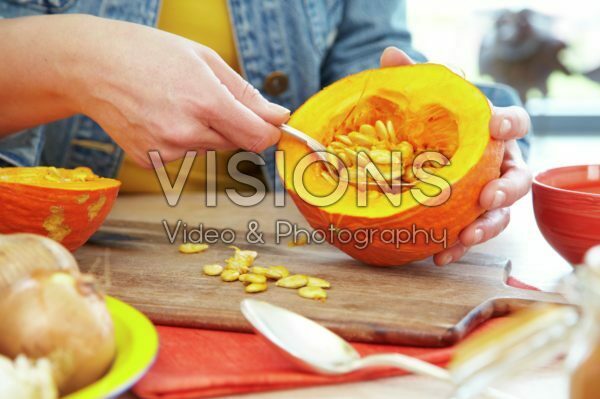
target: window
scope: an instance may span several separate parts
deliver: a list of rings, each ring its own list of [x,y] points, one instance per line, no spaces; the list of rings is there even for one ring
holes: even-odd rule
[[[600,40],[600,3],[587,0],[553,1],[541,0],[485,0],[408,0],[408,21],[415,47],[422,52],[433,62],[439,62],[462,69],[467,78],[475,82],[487,82],[509,80],[521,82],[521,88],[531,86],[523,95],[526,99],[526,106],[533,119],[536,133],[543,134],[570,131],[600,133],[600,54],[598,47]],[[563,50],[555,51],[561,40],[567,45]],[[543,95],[540,87],[547,83],[547,95]],[[484,51],[480,51],[483,40],[486,44]],[[488,70],[493,70],[497,76],[493,78]],[[569,73],[561,71],[562,64]],[[531,11],[519,13],[523,8]],[[500,23],[495,23],[499,18],[503,18]]]

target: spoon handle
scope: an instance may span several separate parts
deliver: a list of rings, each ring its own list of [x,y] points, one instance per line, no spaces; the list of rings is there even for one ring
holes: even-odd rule
[[[326,148],[319,142],[305,133],[294,128],[286,124],[282,124],[278,127],[281,131],[305,143],[314,151],[326,151]]]
[[[450,374],[447,370],[443,368],[410,356],[395,353],[393,354],[380,354],[367,356],[358,360],[358,368],[369,367],[395,367],[420,375],[432,377],[452,384],[456,383],[452,379]],[[515,397],[492,388],[487,387],[483,393],[487,398],[498,399],[516,399]]]
[[[359,367],[382,367],[386,366],[399,368],[416,374],[428,376],[438,379],[450,382],[451,380],[449,372],[446,369],[412,357],[395,353],[393,354],[377,354],[364,357],[359,360]]]

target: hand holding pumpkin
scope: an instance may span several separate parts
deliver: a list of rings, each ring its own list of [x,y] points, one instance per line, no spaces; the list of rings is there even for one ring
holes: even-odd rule
[[[508,225],[510,218],[510,211],[508,207],[526,194],[530,189],[532,177],[523,159],[516,140],[526,135],[530,126],[529,117],[525,110],[519,107],[493,107],[493,113],[490,123],[490,135],[496,139],[505,141],[505,150],[504,157],[501,167],[501,177],[491,181],[483,189],[480,196],[480,205],[488,211],[461,232],[458,243],[433,256],[437,265],[442,266],[461,258],[470,247],[488,240],[500,234]],[[390,47],[385,50],[381,57],[381,67],[412,64],[415,62],[398,48]]]

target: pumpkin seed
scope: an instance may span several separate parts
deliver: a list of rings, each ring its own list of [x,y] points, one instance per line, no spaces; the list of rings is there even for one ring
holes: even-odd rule
[[[326,280],[321,278],[309,276],[308,277],[307,287],[311,287],[330,288],[331,284]]]
[[[257,266],[252,266],[249,271],[254,274],[261,275],[266,275],[269,269],[265,267]]]
[[[385,125],[381,120],[377,120],[375,124],[375,130],[378,138],[386,142],[390,140],[389,133]]]
[[[402,175],[404,181],[411,183],[416,181],[416,178],[413,172],[412,167],[407,167],[409,168],[405,168],[403,175],[403,177]]]
[[[239,281],[243,282],[256,283],[265,283],[266,281],[266,276],[252,273],[244,273],[246,274],[241,274],[239,277]]]
[[[245,292],[250,293],[257,293],[266,291],[268,287],[266,283],[251,283],[245,287]]]
[[[400,152],[402,156],[405,166],[408,162],[412,162],[412,158],[414,154],[414,150],[412,146],[409,142],[405,141],[403,141],[398,144],[394,146],[394,149]]]
[[[396,132],[395,131],[394,126],[391,120],[388,120],[386,124],[386,128],[388,133],[388,135],[393,143],[397,142]]]
[[[209,276],[218,276],[222,273],[224,269],[221,265],[217,264],[208,264],[203,266],[203,273]]]
[[[356,132],[352,132],[348,134],[348,136],[354,144],[361,146],[371,146],[374,142],[375,135],[369,135],[362,133]]]
[[[359,131],[363,134],[370,137],[376,137],[376,131],[374,127],[368,124],[363,124],[362,126],[361,124]]]
[[[330,149],[329,148],[337,149],[341,149],[345,148],[345,147],[344,143],[333,141],[335,142],[331,142],[329,146],[326,148]],[[350,146],[352,144],[351,142]],[[330,151],[333,152],[335,151]]]
[[[192,243],[184,243],[179,246],[179,252],[186,254],[194,254],[199,253],[204,251],[210,247],[206,244]]]
[[[258,255],[259,254],[255,251],[247,250],[241,250],[241,249],[233,245],[228,247],[231,248],[235,250],[235,252],[234,256],[236,256],[242,258],[252,259],[252,262]]]
[[[240,274],[239,272],[235,270],[225,269],[221,274],[221,279],[226,282],[231,282],[236,281],[240,278]]]
[[[350,162],[349,164],[350,166],[354,164],[356,161],[357,156],[357,152],[349,148],[344,148],[344,150],[349,158]]]
[[[349,146],[353,145],[353,143],[351,139],[347,136],[343,135],[337,135],[336,138],[337,140],[346,145]]]
[[[272,272],[278,272],[280,275],[279,279],[280,278],[284,278],[289,276],[290,274],[289,270],[284,266],[278,265],[277,266],[273,266],[269,267],[269,270]],[[267,276],[270,278],[272,277]]]
[[[391,154],[389,150],[377,149],[373,150],[371,150],[370,153],[371,158],[375,163],[380,164],[389,164],[391,161]]]
[[[310,299],[320,300],[324,300],[327,298],[327,294],[325,290],[324,289],[320,287],[310,286],[307,286],[303,287],[298,290],[298,294],[302,297]]]
[[[367,152],[362,152],[362,151],[358,153],[357,158],[357,164],[359,167],[363,167],[371,163],[371,160],[367,154]]]
[[[299,274],[295,274],[297,275],[293,275],[283,278],[279,279],[276,284],[277,286],[285,288],[297,288],[304,287],[308,282],[307,276]]]
[[[351,164],[348,156],[346,152],[339,152],[336,154],[341,161],[347,166],[350,166]]]
[[[48,174],[44,176],[45,179],[52,182],[61,182],[64,180],[56,176]]]

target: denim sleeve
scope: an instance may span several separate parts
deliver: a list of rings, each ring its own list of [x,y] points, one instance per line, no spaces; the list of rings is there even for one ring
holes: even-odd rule
[[[346,0],[344,4],[343,16],[337,28],[337,35],[324,60],[321,70],[321,82],[323,87],[343,77],[364,70],[379,67],[379,59],[382,52],[387,46],[396,46],[408,53],[412,58],[418,61],[424,61],[425,57],[411,47],[411,36],[407,29],[406,16],[406,0]]]

